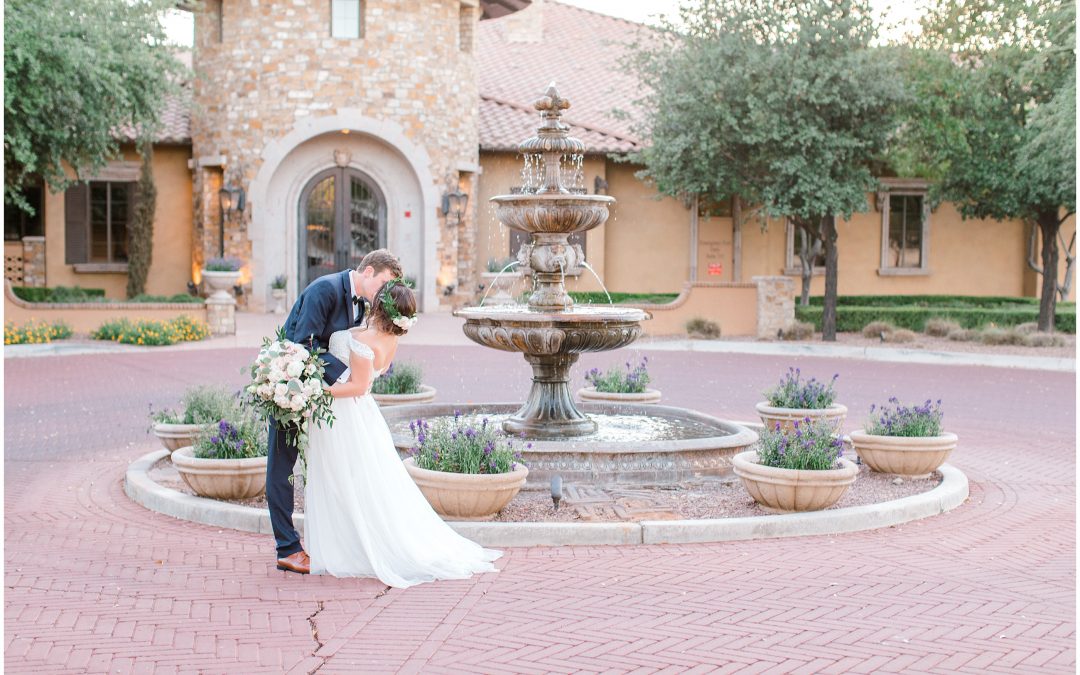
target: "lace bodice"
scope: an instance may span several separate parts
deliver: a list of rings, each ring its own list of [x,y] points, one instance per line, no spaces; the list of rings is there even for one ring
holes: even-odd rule
[[[328,352],[348,366],[350,362],[350,352],[354,352],[363,357],[373,361],[375,357],[374,351],[367,345],[354,339],[349,330],[343,330],[332,333],[329,341]],[[375,370],[374,377],[382,376],[383,370]],[[370,393],[370,384],[368,389]]]

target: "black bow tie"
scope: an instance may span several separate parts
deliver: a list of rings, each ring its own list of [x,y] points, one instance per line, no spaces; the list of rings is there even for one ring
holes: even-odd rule
[[[353,304],[356,306],[360,306],[363,304],[364,300],[361,296],[354,296],[352,299]]]

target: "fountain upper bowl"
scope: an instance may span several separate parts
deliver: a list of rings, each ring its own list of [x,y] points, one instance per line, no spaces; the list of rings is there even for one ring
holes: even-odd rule
[[[545,193],[541,194],[517,194],[492,197],[490,201],[496,205],[496,218],[503,224],[511,228],[530,233],[566,233],[583,232],[605,224],[609,214],[609,207],[616,201],[613,197],[602,195],[583,195],[564,193]]]

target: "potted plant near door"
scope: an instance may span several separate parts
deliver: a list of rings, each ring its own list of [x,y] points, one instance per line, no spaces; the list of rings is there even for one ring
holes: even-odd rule
[[[188,389],[181,400],[179,412],[171,409],[150,410],[151,430],[165,448],[171,452],[181,447],[193,445],[198,434],[205,427],[227,416],[235,406],[234,398],[223,389],[206,386],[197,386]]]
[[[375,379],[372,385],[372,396],[380,406],[387,406],[407,404],[426,403],[432,401],[436,394],[436,388],[422,384],[422,370],[418,365],[406,362],[401,364],[391,363],[386,372]]]
[[[173,463],[181,477],[197,495],[217,499],[245,499],[258,496],[265,491],[267,456],[267,425],[261,421],[246,407],[236,406],[230,415],[200,432],[194,445],[177,449],[173,454]]]
[[[231,297],[230,292],[240,279],[242,262],[234,257],[217,257],[205,260],[202,272],[202,277],[207,289],[215,297]]]
[[[408,472],[436,512],[450,520],[489,520],[509,502],[525,483],[528,470],[513,446],[513,441],[485,418],[465,417],[456,412],[453,419],[420,420],[410,423],[415,444],[404,463]]]
[[[956,447],[958,440],[957,434],[942,431],[942,420],[941,401],[933,402],[928,400],[920,406],[903,406],[895,397],[888,400],[890,405],[879,407],[871,406],[871,416],[865,428],[850,433],[851,442],[862,462],[875,471],[913,477],[925,477],[940,467]]]
[[[286,313],[285,304],[287,281],[287,275],[277,275],[271,282],[271,296],[275,302],[273,313],[278,314],[282,314]]]
[[[834,388],[838,375],[834,375],[829,382],[818,381],[813,376],[808,380],[802,380],[800,368],[790,368],[777,386],[765,392],[766,400],[756,404],[756,409],[766,428],[771,429],[778,423],[785,429],[792,429],[794,422],[808,418],[828,420],[835,433],[839,432],[847,413],[846,406],[835,403],[836,394]]]
[[[662,393],[658,390],[647,387],[651,380],[647,368],[649,358],[644,356],[636,366],[631,366],[631,361],[626,361],[624,370],[616,366],[603,373],[598,368],[591,368],[584,377],[590,386],[580,389],[577,393],[582,401],[596,402],[639,403],[658,403],[661,399]]]
[[[857,477],[858,469],[854,463],[843,457],[843,441],[834,431],[830,420],[805,418],[793,421],[789,429],[778,422],[762,431],[756,449],[735,455],[732,460],[733,470],[755,501],[767,510],[782,513],[825,509],[835,504]]]

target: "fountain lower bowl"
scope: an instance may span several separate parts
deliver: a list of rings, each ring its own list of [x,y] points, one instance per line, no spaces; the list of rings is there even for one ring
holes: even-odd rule
[[[743,426],[692,410],[673,406],[587,403],[579,405],[599,426],[597,433],[558,439],[545,438],[527,439],[518,444],[530,471],[525,488],[548,488],[552,476],[559,475],[564,482],[591,485],[657,485],[674,484],[704,476],[727,476],[731,474],[731,458],[758,441],[757,434]],[[407,425],[414,420],[453,416],[455,412],[489,418],[492,423],[498,423],[515,412],[521,404],[502,403],[482,404],[444,404],[440,403],[393,407],[382,409],[399,452],[404,455],[415,443]]]

